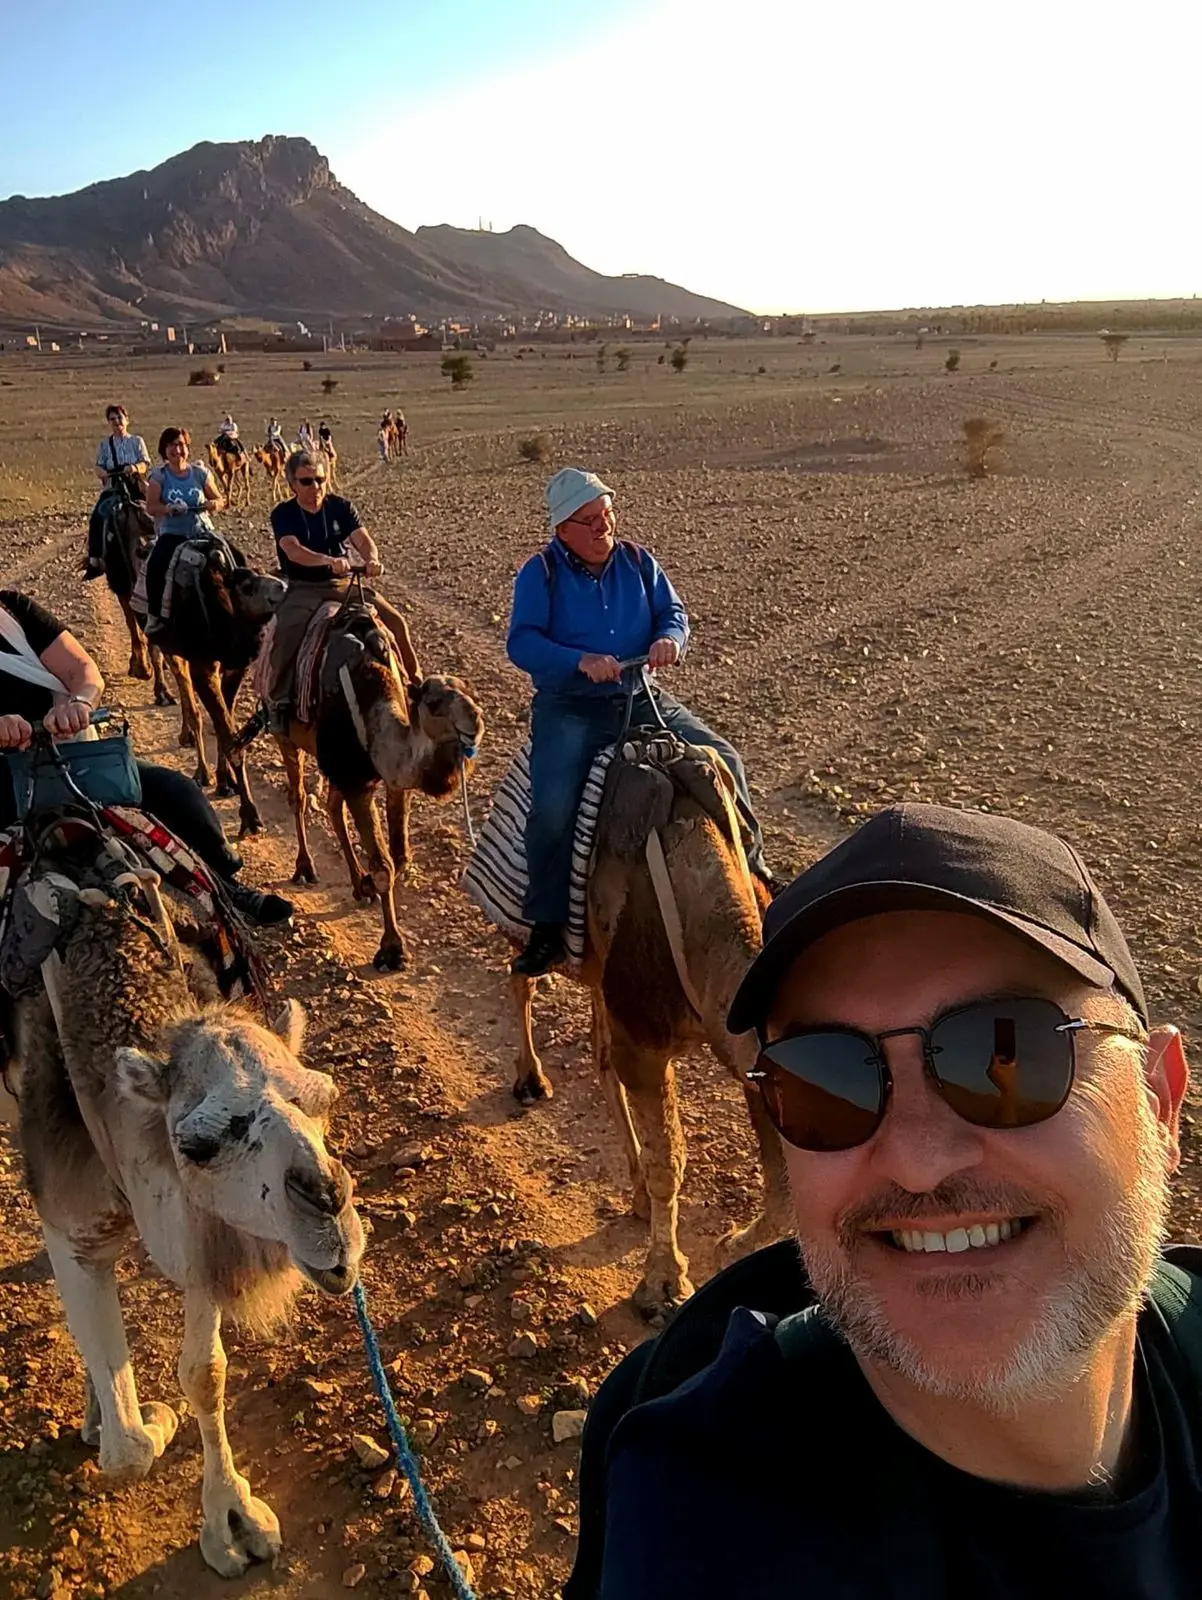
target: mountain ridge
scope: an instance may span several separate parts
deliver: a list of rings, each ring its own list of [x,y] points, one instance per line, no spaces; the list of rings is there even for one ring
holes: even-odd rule
[[[525,223],[498,235],[440,225],[411,231],[372,210],[334,176],[327,159],[305,138],[269,134],[259,141],[203,142],[147,170],[100,181],[66,196],[0,200],[0,316],[9,321],[132,323],[147,318],[252,315],[288,320],[397,316],[481,318],[543,311],[595,317],[626,313],[641,321],[661,316],[687,321],[743,315],[738,308],[648,276],[607,277],[577,262],[561,246]]]

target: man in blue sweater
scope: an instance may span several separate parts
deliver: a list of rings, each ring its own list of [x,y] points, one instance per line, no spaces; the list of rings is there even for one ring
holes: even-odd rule
[[[612,491],[594,474],[570,467],[554,475],[545,494],[553,540],[521,568],[516,579],[507,647],[510,659],[533,679],[531,780],[532,800],[525,833],[529,886],[524,909],[533,931],[525,949],[514,962],[512,971],[538,977],[564,958],[574,828],[578,805],[592,762],[621,732],[625,703],[620,661],[646,655],[653,670],[678,663],[688,641],[688,619],[682,602],[654,557],[634,544],[616,540]],[[742,761],[734,749],[673,698],[657,688],[656,701],[664,723],[685,742],[713,747],[730,767],[747,821],[755,827]],[[645,689],[635,695],[631,726],[656,724]],[[757,829],[749,856],[751,867],[770,884]]]

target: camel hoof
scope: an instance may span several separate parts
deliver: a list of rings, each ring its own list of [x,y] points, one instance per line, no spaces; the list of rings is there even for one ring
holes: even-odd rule
[[[264,824],[257,810],[242,817],[238,836],[239,840],[245,837],[261,834],[265,831]]]
[[[154,700],[155,707],[164,707],[173,706],[177,704],[175,697],[164,687],[159,687],[155,689]]]
[[[149,681],[152,675],[150,666],[148,662],[131,656],[128,668],[128,676],[133,679],[143,681]]]
[[[695,1292],[684,1268],[669,1276],[649,1278],[645,1276],[633,1293],[632,1300],[637,1310],[649,1320],[667,1317],[678,1308]]]
[[[216,798],[233,798],[237,796],[239,791],[234,783],[229,778],[222,778],[215,789],[214,794]]]
[[[197,740],[195,730],[187,728],[182,728],[177,741],[179,749],[197,748]]]
[[[515,1083],[512,1093],[519,1104],[530,1105],[553,1098],[554,1092],[553,1086],[545,1074],[539,1072],[531,1074]]]
[[[198,766],[193,775],[193,781],[202,789],[207,788],[212,784],[213,776],[207,767]]]
[[[237,1503],[221,1508],[219,1514],[204,1523],[200,1537],[201,1553],[207,1565],[224,1578],[233,1578],[243,1575],[252,1561],[269,1561],[279,1554],[282,1544],[278,1520],[268,1506],[247,1492]],[[242,1479],[240,1487],[249,1488]]]
[[[374,901],[377,897],[377,891],[373,876],[365,872],[353,889],[353,898],[358,902]]]
[[[312,863],[298,863],[291,880],[294,885],[314,884],[318,883],[318,875]]]
[[[379,971],[395,971],[400,970],[408,964],[408,957],[403,945],[394,945],[382,944],[373,959],[373,967]]]

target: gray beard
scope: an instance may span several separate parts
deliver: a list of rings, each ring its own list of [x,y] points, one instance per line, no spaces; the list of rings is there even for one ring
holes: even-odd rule
[[[931,1365],[919,1344],[891,1326],[875,1293],[853,1272],[848,1252],[798,1240],[805,1264],[826,1316],[860,1360],[883,1365],[925,1393],[999,1414],[1012,1413],[1018,1405],[1071,1387],[1086,1371],[1091,1357],[1116,1325],[1139,1312],[1168,1228],[1169,1183],[1161,1153],[1150,1135],[1141,1154],[1139,1182],[1098,1218],[1091,1245],[1067,1256],[1063,1278],[1049,1290],[1029,1333],[1000,1362],[969,1372],[950,1372]],[[936,1316],[939,1305],[978,1295],[988,1279],[961,1272],[952,1279],[933,1280],[923,1289]]]

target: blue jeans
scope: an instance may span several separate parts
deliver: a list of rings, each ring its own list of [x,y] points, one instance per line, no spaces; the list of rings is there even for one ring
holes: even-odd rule
[[[527,921],[563,925],[568,918],[572,852],[578,806],[592,764],[599,752],[619,739],[625,710],[624,694],[590,696],[539,691],[534,697],[531,722],[531,805],[524,830],[529,883],[523,909]],[[713,746],[728,765],[735,781],[741,809],[754,833],[749,859],[754,870],[763,871],[762,840],[753,814],[743,763],[734,748],[667,693],[657,689],[656,700],[666,726],[687,743]],[[631,727],[657,726],[656,719],[644,691],[635,696]]]

